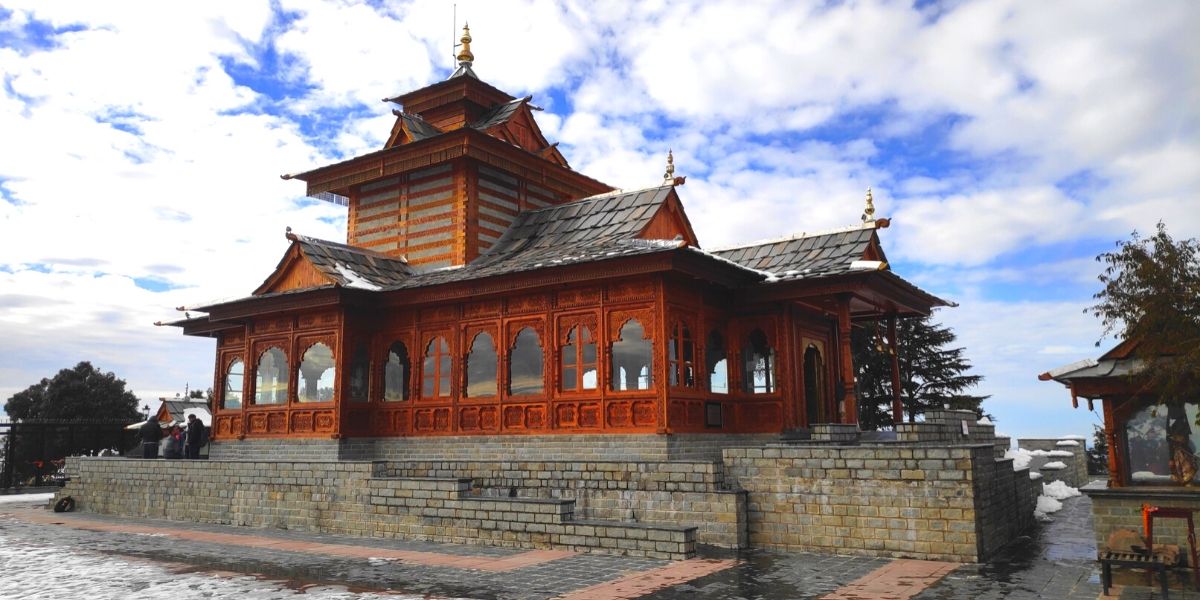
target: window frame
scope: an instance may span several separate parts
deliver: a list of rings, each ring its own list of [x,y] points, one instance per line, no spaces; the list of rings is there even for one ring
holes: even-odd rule
[[[699,390],[696,366],[697,349],[698,345],[692,331],[696,330],[690,321],[684,318],[677,318],[671,322],[667,342],[668,386],[674,389]],[[691,372],[691,384],[686,383],[686,374],[689,368]],[[689,347],[691,356],[690,360],[686,358]]]
[[[394,403],[406,403],[417,397],[415,393],[417,379],[413,376],[416,372],[411,351],[411,335],[387,335],[382,338],[388,343],[383,347],[382,360],[380,361],[378,395],[371,399],[390,406]],[[404,348],[405,370],[401,383],[401,398],[397,400],[390,400],[386,397],[388,392],[387,379],[387,370],[393,349],[397,344]]]
[[[773,328],[765,327],[761,324],[752,324],[745,328],[745,333],[742,337],[742,346],[740,350],[740,383],[739,390],[742,395],[755,397],[766,396],[776,396],[781,393],[779,382],[779,355],[778,348],[772,344],[771,336],[767,332]],[[749,363],[747,355],[753,347],[753,337],[756,332],[761,333],[768,353],[764,358],[767,367],[766,390],[756,392],[753,372],[748,370]]]
[[[492,402],[499,398],[501,389],[500,376],[501,347],[495,326],[488,326],[468,325],[463,328],[464,332],[461,361],[461,377],[459,399],[465,401]],[[471,359],[475,346],[481,335],[487,335],[491,342],[494,359],[492,363],[492,381],[494,385],[491,394],[478,396],[469,396],[470,377],[472,364]]]
[[[571,396],[600,393],[605,374],[602,368],[602,343],[597,316],[593,314],[576,314],[560,317],[558,324],[558,342],[554,350],[555,392],[560,395]],[[570,333],[582,327],[587,330],[590,342],[594,349],[594,362],[589,364],[593,365],[596,376],[596,385],[592,388],[585,388],[583,383],[584,377],[584,361],[583,342],[579,341],[574,344],[575,389],[564,389],[564,352],[569,343]]]
[[[250,397],[253,401],[248,403],[249,407],[260,407],[277,409],[285,408],[289,405],[294,386],[291,381],[292,371],[287,350],[290,346],[287,339],[278,339],[274,340],[264,340],[255,343],[255,355],[254,373],[252,378]],[[280,350],[284,358],[283,363],[284,381],[286,386],[283,400],[267,403],[259,403],[259,376],[261,369],[263,357],[272,349]]]
[[[606,358],[607,374],[605,391],[610,394],[643,394],[656,391],[659,384],[655,375],[658,359],[655,353],[655,323],[653,310],[639,310],[637,311],[613,311],[609,316],[609,335],[606,346]],[[636,321],[642,330],[642,340],[648,344],[645,367],[648,377],[648,384],[646,388],[619,389],[613,385],[620,368],[614,357],[616,346],[627,341],[622,336],[622,332],[631,321]]]
[[[505,397],[527,399],[545,397],[553,383],[547,381],[547,354],[545,328],[544,322],[540,320],[527,320],[511,320],[506,326],[507,337],[503,361],[504,386],[502,386]],[[541,391],[525,394],[513,394],[512,389],[512,358],[519,336],[528,329],[534,336],[539,352],[539,364],[541,368]]]
[[[227,354],[222,361],[224,365],[221,378],[220,395],[217,406],[217,410],[221,411],[236,412],[243,410],[248,404],[246,390],[248,379],[247,375],[248,367],[241,352]],[[230,408],[226,406],[227,398],[229,373],[233,363],[240,361],[242,364],[242,384],[237,391],[240,396],[239,406],[235,408]]]
[[[424,332],[421,338],[421,376],[416,398],[423,401],[449,401],[455,398],[455,337],[451,330],[435,330]],[[435,360],[433,386],[433,393],[427,397],[425,393],[425,380],[428,373],[426,362],[429,357],[429,349],[433,342],[440,339],[446,347],[444,354],[439,347],[434,356]],[[443,357],[448,361],[448,373],[442,374]],[[443,395],[441,385],[444,380],[447,388]]]

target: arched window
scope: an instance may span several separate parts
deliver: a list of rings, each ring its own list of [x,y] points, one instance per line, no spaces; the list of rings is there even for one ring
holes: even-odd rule
[[[589,329],[585,326],[580,325],[570,329],[567,338],[567,343],[561,348],[561,386],[563,391],[592,390],[596,389],[598,384],[597,369],[597,345]]]
[[[283,404],[287,402],[288,392],[288,372],[287,357],[283,350],[278,347],[270,347],[260,355],[256,368],[255,391],[255,397],[254,401],[256,405]]]
[[[509,394],[514,396],[540,394],[544,393],[544,381],[543,350],[537,333],[531,327],[524,327],[518,332],[509,355]]]
[[[474,337],[466,364],[467,378],[465,392],[465,396],[474,398],[485,397],[494,397],[497,393],[497,365],[498,357],[493,339],[487,332],[481,332]]]
[[[384,388],[383,401],[404,401],[409,399],[410,387],[410,360],[406,346],[401,341],[396,341],[390,346],[384,371]]]
[[[244,371],[244,365],[242,359],[234,359],[230,364],[226,372],[224,383],[222,408],[227,409],[240,409],[242,402]]]
[[[451,367],[451,359],[449,347],[445,339],[440,336],[436,336],[427,344],[423,365],[422,398],[450,397]]]
[[[804,371],[805,407],[807,420],[809,425],[819,423],[825,410],[825,368],[820,349],[814,344],[809,344],[805,350],[804,357]]]
[[[775,358],[773,349],[770,345],[764,332],[760,329],[755,329],[748,336],[743,351],[743,390],[749,394],[767,394],[776,392],[775,369]]]
[[[708,374],[709,392],[716,394],[728,394],[728,368],[725,344],[721,335],[716,331],[712,331],[708,336],[705,349],[706,368]]]
[[[297,402],[325,402],[333,400],[335,373],[334,357],[330,348],[323,343],[315,343],[304,354],[298,370],[299,389],[297,398]]]
[[[636,319],[630,319],[621,327],[618,338],[612,345],[611,353],[612,375],[612,390],[636,390],[649,389],[652,385],[652,375],[651,370],[653,347],[651,341],[645,337],[643,325]]]
[[[358,343],[349,370],[349,402],[366,402],[369,398],[369,388],[370,362],[368,349],[366,343]]]
[[[695,383],[694,360],[695,348],[689,328],[681,322],[676,322],[672,328],[671,335],[668,345],[669,377],[671,386],[694,387]]]

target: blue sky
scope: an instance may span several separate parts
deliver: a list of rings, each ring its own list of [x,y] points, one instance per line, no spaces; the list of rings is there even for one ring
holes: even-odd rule
[[[458,18],[471,21],[478,75],[514,95],[533,94],[543,130],[576,169],[621,188],[656,183],[669,147],[688,183],[679,190],[703,246],[711,247],[853,224],[861,213],[864,189],[872,186],[879,213],[894,220],[881,237],[895,271],[961,306],[937,314],[955,331],[979,374],[1000,430],[1019,437],[1089,433],[1095,416],[1071,408],[1065,389],[1035,380],[1042,371],[1098,353],[1099,322],[1083,312],[1097,288],[1095,255],[1161,219],[1176,238],[1200,236],[1200,48],[1191,42],[1200,11],[1193,1],[1077,3],[1000,0],[949,2],[530,2],[457,2]],[[345,209],[303,198],[302,184],[277,177],[379,148],[391,128],[390,107],[379,100],[447,77],[455,28],[448,2],[318,2],[279,0],[137,5],[87,2],[7,2],[0,19],[0,235],[0,399],[83,359],[115,372],[145,399],[212,384],[212,344],[151,323],[175,317],[172,307],[246,295],[268,274],[286,247],[284,227],[336,241],[345,237]]]

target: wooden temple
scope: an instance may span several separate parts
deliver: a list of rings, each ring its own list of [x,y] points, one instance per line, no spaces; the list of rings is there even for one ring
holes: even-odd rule
[[[824,423],[855,424],[858,413],[849,339],[854,323],[922,315],[945,303],[891,272],[878,235],[889,221],[874,218],[871,202],[858,225],[719,250],[702,249],[687,216],[672,165],[658,186],[621,191],[571,169],[563,154],[539,130],[531,97],[515,98],[475,76],[469,34],[464,35],[459,68],[448,79],[392,98],[396,121],[383,149],[288,177],[305,182],[308,195],[348,207],[346,243],[315,239],[287,231],[291,245],[260,287],[242,299],[188,309],[194,316],[174,323],[188,335],[216,338],[213,441],[258,438],[365,438],[577,433],[779,433]],[[894,418],[900,420],[898,384]]]

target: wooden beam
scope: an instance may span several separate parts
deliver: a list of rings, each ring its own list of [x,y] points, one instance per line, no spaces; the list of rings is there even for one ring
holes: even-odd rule
[[[838,328],[842,386],[841,422],[845,424],[856,424],[858,421],[853,360],[851,346],[850,294],[843,294],[839,296]]]
[[[887,320],[891,369],[892,407],[893,424],[903,423],[903,409],[901,397],[900,372],[898,359],[896,314],[892,313],[888,316]]]

